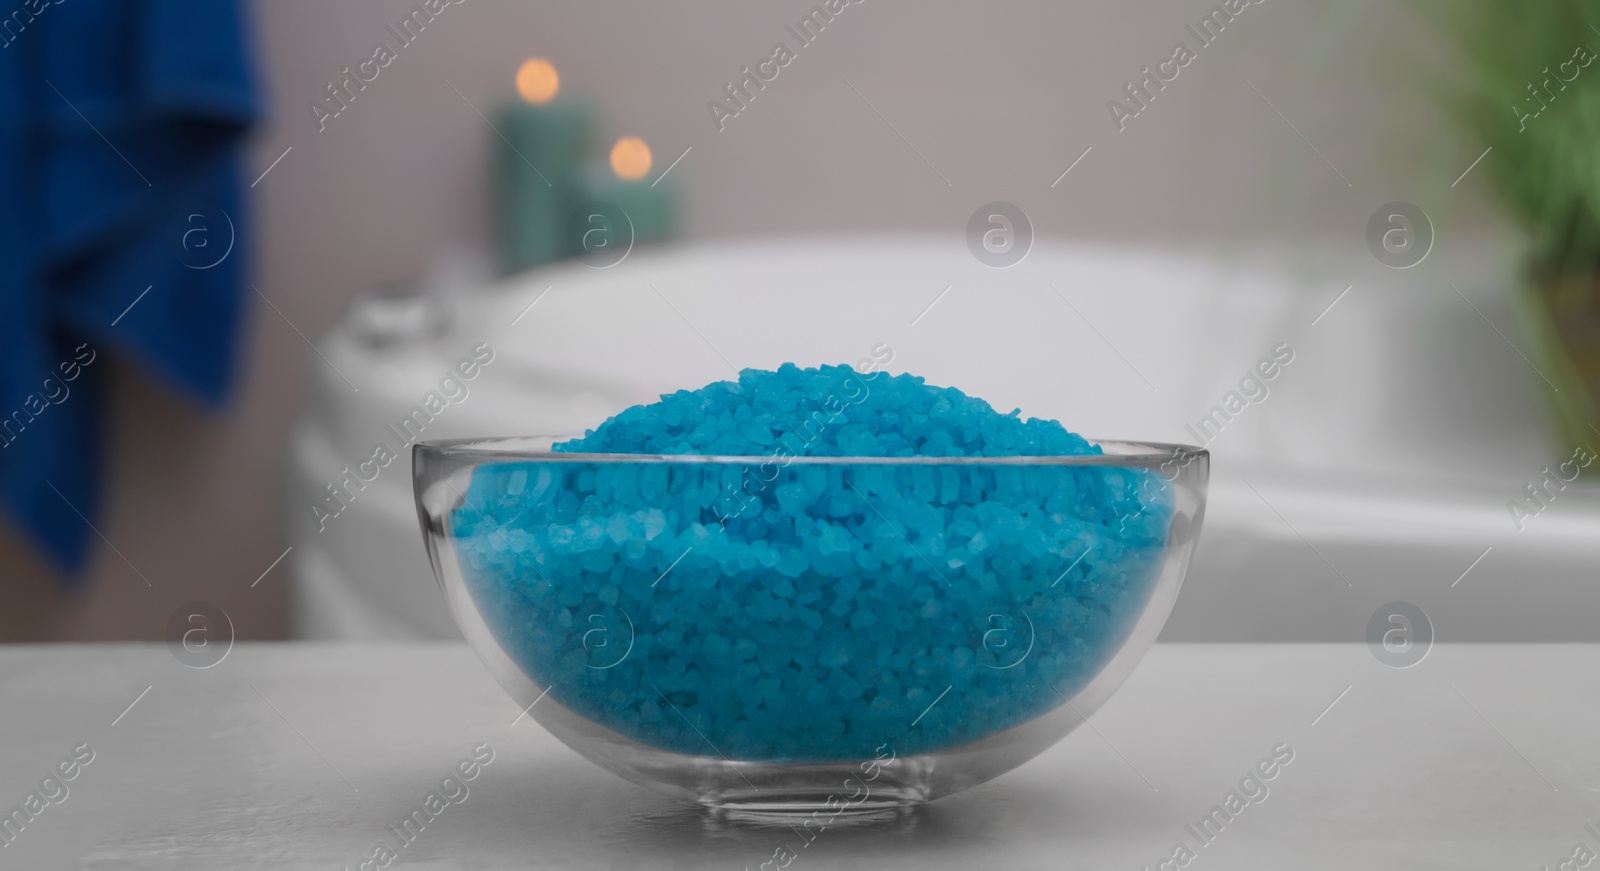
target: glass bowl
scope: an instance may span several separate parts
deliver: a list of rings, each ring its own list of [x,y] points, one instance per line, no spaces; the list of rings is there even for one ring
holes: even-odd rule
[[[1203,519],[1209,456],[1203,449],[1149,443],[1098,441],[1103,455],[1063,457],[743,457],[551,453],[551,437],[423,442],[413,454],[415,496],[430,560],[463,634],[519,706],[578,753],[633,782],[702,804],[761,815],[860,813],[926,802],[994,778],[1050,747],[1104,703],[1154,642],[1175,601]]]

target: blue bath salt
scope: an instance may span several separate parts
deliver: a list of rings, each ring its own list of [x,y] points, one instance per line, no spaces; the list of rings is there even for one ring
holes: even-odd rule
[[[826,458],[1096,456],[1102,450],[1055,422],[999,413],[983,401],[910,375],[860,374],[846,365],[804,369],[787,364],[628,409],[554,453],[746,456],[745,461],[552,459],[496,462],[477,467],[452,522],[458,559],[470,593],[501,648],[553,699],[592,722],[655,749],[738,760],[825,761],[867,759],[886,744],[901,756],[954,748],[1025,723],[1061,706],[1099,673],[1125,641],[1156,583],[1172,513],[1171,490],[1155,471],[1126,466],[1008,465],[978,462],[872,464]]]

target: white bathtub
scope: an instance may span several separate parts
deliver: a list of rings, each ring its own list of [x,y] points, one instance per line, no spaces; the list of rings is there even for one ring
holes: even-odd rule
[[[1197,559],[1163,638],[1170,640],[1360,640],[1374,608],[1396,599],[1418,604],[1450,640],[1600,640],[1592,615],[1600,604],[1600,502],[1597,463],[1518,532],[1506,506],[1553,456],[1542,435],[1539,377],[1485,320],[1517,339],[1503,300],[1504,272],[1479,265],[1449,273],[1317,270],[1254,259],[1189,256],[1127,248],[1041,245],[1008,270],[982,266],[957,239],[919,237],[756,242],[636,252],[610,270],[560,264],[503,282],[428,289],[438,322],[405,305],[365,306],[319,340],[305,409],[293,432],[284,508],[293,550],[295,634],[308,638],[415,639],[457,635],[427,564],[412,504],[408,454],[391,428],[433,391],[440,394],[422,438],[582,432],[617,410],[670,390],[733,377],[733,367],[854,362],[882,344],[894,351],[890,371],[910,371],[1093,436],[1194,443],[1202,420],[1262,357],[1292,349],[1293,360],[1227,423],[1206,432],[1213,455],[1212,497]],[[325,497],[347,468],[368,478],[335,516]],[[494,354],[470,381],[439,385],[464,356]],[[372,459],[379,443],[399,456],[387,465]]]

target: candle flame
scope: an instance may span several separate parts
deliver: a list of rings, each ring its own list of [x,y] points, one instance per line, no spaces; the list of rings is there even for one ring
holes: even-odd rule
[[[516,87],[521,97],[526,101],[533,104],[544,104],[553,98],[559,90],[559,78],[553,64],[542,58],[531,58],[521,65],[516,75]]]
[[[610,154],[610,165],[617,176],[625,180],[636,181],[647,175],[652,165],[652,156],[649,148],[641,138],[628,136],[620,138],[613,147]]]

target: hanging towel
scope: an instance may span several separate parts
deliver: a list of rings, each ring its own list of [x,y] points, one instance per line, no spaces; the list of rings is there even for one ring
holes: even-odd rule
[[[0,508],[75,582],[94,542],[107,423],[102,394],[111,362],[139,366],[179,392],[212,407],[227,399],[243,305],[248,227],[240,154],[242,137],[258,114],[258,102],[241,6],[237,0],[0,0],[0,475]]]

